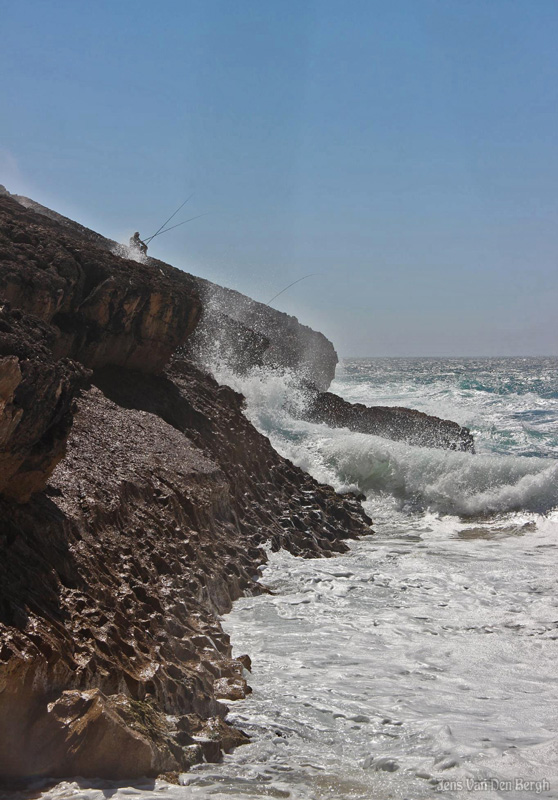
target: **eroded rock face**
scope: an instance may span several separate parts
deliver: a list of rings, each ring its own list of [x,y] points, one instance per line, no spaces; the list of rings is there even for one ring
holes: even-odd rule
[[[202,299],[203,313],[193,346],[202,342],[210,345],[202,350],[194,347],[202,366],[209,366],[207,359],[217,354],[231,366],[243,370],[262,365],[275,369],[289,369],[299,374],[302,378],[325,392],[333,379],[338,358],[332,343],[322,334],[302,324],[294,317],[228,288],[219,286],[205,279],[182,272],[154,258],[147,258],[147,265],[139,265],[138,269],[145,268],[176,285],[181,285]],[[109,255],[109,263],[114,253],[122,252],[122,246],[36,202],[29,198],[13,195],[11,203],[16,201],[36,217],[52,220],[59,232],[64,232],[71,237],[77,237],[87,252],[105,250]],[[147,369],[136,358],[135,363],[128,363],[132,368]],[[97,362],[91,366],[101,366],[101,362]]]
[[[55,361],[49,348],[55,337],[54,332],[38,320],[27,317],[17,310],[13,312],[5,305],[0,307],[0,495],[25,503],[34,492],[42,490],[65,452],[66,439],[72,423],[74,398],[86,381],[87,371],[77,364],[68,360]]]
[[[204,279],[182,273],[154,259],[148,262],[171,280],[185,281],[203,300],[203,313],[195,333],[185,344],[182,352],[195,357],[200,365],[211,370],[215,365],[224,363],[233,370],[241,373],[258,366],[295,372],[301,382],[317,390],[308,411],[308,418],[335,426],[341,426],[419,445],[474,451],[473,438],[469,431],[452,422],[404,408],[376,407],[371,409],[361,404],[351,404],[326,391],[334,377],[338,358],[333,345],[320,333],[300,324],[297,319],[230,289],[218,286]],[[114,252],[117,244],[86,228],[27,198],[18,197],[19,202],[58,223],[59,227],[72,233],[96,248]]]
[[[124,366],[148,372],[161,371],[174,351],[194,329],[201,310],[200,300],[193,284],[176,270],[171,276],[156,267],[119,258],[83,234],[78,225],[74,228],[25,208],[9,196],[0,196],[0,296],[10,304],[51,324],[57,334],[52,348],[56,357],[70,357],[93,369],[109,364]]]
[[[242,662],[233,660],[229,641],[216,617],[229,609],[236,596],[263,591],[255,579],[266,556],[261,545],[270,540],[274,549],[284,546],[295,554],[326,555],[344,550],[344,539],[370,532],[370,522],[356,501],[319,484],[279,456],[242,414],[242,397],[182,360],[164,377],[108,367],[94,375],[95,386],[80,398],[66,458],[58,465],[44,494],[35,495],[26,506],[0,500],[0,637],[0,775],[6,780],[34,775],[130,777],[185,769],[198,759],[218,760],[223,752],[247,740],[244,734],[224,723],[227,700],[239,698],[248,690]]]
[[[351,430],[384,437],[389,439],[405,441],[413,445],[474,452],[474,441],[469,429],[460,426],[456,423],[406,408],[377,406],[369,407],[359,403],[351,403],[330,392],[314,392],[305,410],[305,418],[315,422],[323,422],[332,427],[345,427]]]

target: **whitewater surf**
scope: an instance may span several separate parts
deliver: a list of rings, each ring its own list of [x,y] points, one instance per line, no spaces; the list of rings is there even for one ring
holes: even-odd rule
[[[239,600],[223,621],[237,653],[248,652],[252,656],[251,697],[231,705],[230,719],[251,736],[253,742],[226,756],[221,765],[200,765],[182,777],[183,786],[135,787],[133,794],[182,798],[411,798],[434,797],[522,798],[555,797],[558,790],[557,652],[558,620],[555,571],[558,525],[558,359],[363,359],[344,362],[331,389],[353,403],[410,406],[472,428],[477,454],[418,447],[304,421],[298,415],[306,400],[293,375],[256,370],[240,378],[214,363],[215,377],[246,395],[246,414],[271,440],[276,449],[324,483],[364,494],[363,504],[373,518],[375,534],[351,545],[350,553],[330,559],[299,560],[284,552],[272,554],[262,579],[273,593]],[[47,796],[102,798],[102,785],[61,784]]]

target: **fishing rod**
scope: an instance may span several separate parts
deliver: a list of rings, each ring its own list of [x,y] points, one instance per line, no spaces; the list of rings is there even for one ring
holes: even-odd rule
[[[189,222],[204,216],[208,215],[209,212],[204,213],[188,219],[170,227],[165,229],[166,230],[161,230],[157,233],[145,240],[145,243],[149,242],[157,236],[161,235]]]
[[[192,193],[179,207],[160,227],[156,232],[156,233],[146,239],[146,243],[150,241],[158,235],[162,230],[176,215],[188,202],[192,198],[194,193]]]
[[[290,288],[296,284],[312,276],[318,275],[320,273],[311,273],[296,280],[283,289],[273,297],[272,296],[271,300],[266,304],[269,305],[278,297]]]

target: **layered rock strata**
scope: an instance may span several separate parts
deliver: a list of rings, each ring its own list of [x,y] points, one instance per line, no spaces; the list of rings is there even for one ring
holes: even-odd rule
[[[26,502],[34,492],[43,490],[58,462],[64,457],[66,440],[72,423],[75,397],[86,381],[88,373],[82,366],[67,359],[55,360],[51,349],[56,336],[54,330],[37,319],[27,316],[16,310],[12,311],[5,302],[0,308],[0,494],[21,502]]]
[[[202,299],[203,313],[189,350],[197,355],[201,364],[208,367],[208,361],[216,355],[235,369],[245,370],[255,365],[292,370],[321,390],[326,390],[333,379],[338,358],[332,343],[322,334],[300,323],[296,318],[250,298],[236,291],[219,286],[205,279],[182,272],[154,258],[149,258],[138,269],[153,268],[174,284],[195,292]],[[126,247],[101,235],[26,197],[10,194],[4,188],[4,197],[30,211],[36,219],[46,218],[56,223],[58,231],[79,239],[82,257],[91,247],[93,251],[105,250],[110,254],[126,255]],[[217,355],[215,342],[220,346]]]

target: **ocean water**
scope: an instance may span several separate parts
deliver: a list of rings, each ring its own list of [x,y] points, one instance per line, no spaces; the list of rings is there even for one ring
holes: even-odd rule
[[[457,421],[474,431],[476,455],[411,446],[296,419],[296,407],[306,402],[292,376],[258,371],[240,378],[215,365],[216,376],[246,395],[246,414],[280,452],[319,479],[342,491],[357,490],[367,495],[364,505],[374,521],[374,534],[352,544],[348,554],[329,559],[300,560],[285,553],[272,554],[262,579],[274,594],[239,600],[223,621],[237,652],[251,654],[253,695],[231,705],[230,719],[251,735],[253,742],[229,755],[218,765],[200,765],[184,776],[181,788],[162,783],[133,789],[98,783],[62,783],[44,796],[98,799],[109,794],[177,798],[298,798],[302,800],[382,798],[558,798],[558,610],[556,565],[558,540],[558,358],[518,359],[351,359],[341,364],[331,391],[367,405],[403,405]]]

